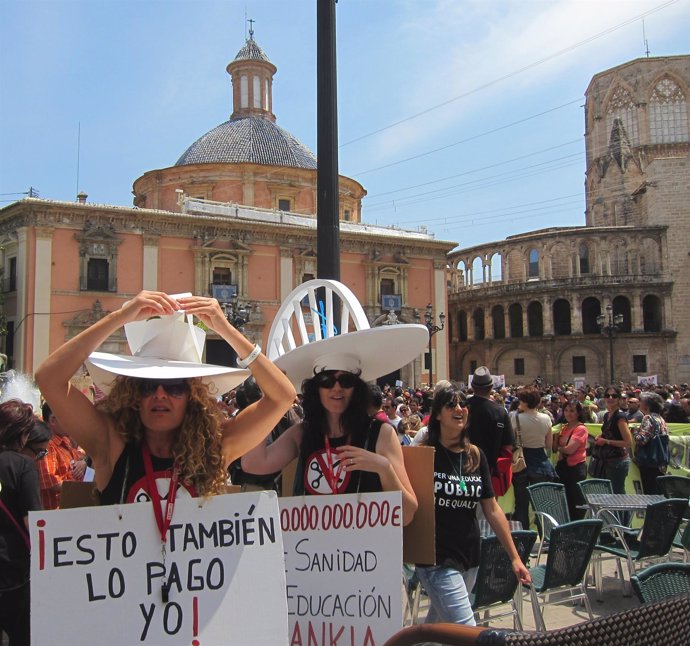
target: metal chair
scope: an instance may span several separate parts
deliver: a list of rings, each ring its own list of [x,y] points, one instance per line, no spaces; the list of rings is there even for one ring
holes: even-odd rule
[[[660,492],[667,498],[685,498],[690,499],[690,477],[673,475],[657,476],[657,485]],[[690,500],[685,511],[684,516],[685,527],[681,526],[673,542],[673,547],[682,551],[683,561],[687,562],[690,555]]]
[[[595,581],[598,599],[602,600],[602,588],[601,565],[603,558],[616,558],[619,562],[625,558],[630,578],[635,574],[637,564],[667,557],[679,527],[687,502],[683,499],[670,499],[647,506],[643,527],[636,535],[626,532],[628,528],[616,524],[614,515],[604,510],[600,510],[600,517],[604,517],[609,522],[607,526],[617,538],[617,543],[613,545],[600,544],[596,546],[595,563]],[[624,587],[624,582],[622,578],[621,582]]]
[[[569,602],[581,598],[591,619],[593,617],[586,591],[586,573],[598,538],[603,525],[600,519],[588,519],[570,522],[553,527],[550,533],[550,544],[546,564],[529,568],[533,583],[524,586],[529,588],[536,628],[537,631],[545,631],[546,627],[541,606]]]
[[[481,539],[480,562],[478,568],[475,585],[470,597],[477,625],[482,625],[500,617],[512,615],[514,627],[518,630],[522,630],[521,604],[516,603],[515,595],[519,582],[512,570],[510,560],[507,553],[496,536],[492,535]],[[511,531],[512,538],[522,562],[526,563],[538,534],[534,531],[522,530]],[[510,609],[493,615],[491,611],[510,602]],[[483,611],[483,618],[480,619],[480,611]]]
[[[570,522],[570,518],[564,484],[547,482],[526,486],[530,502],[537,518],[537,526],[540,538],[540,543],[537,558],[539,564],[542,552],[548,549],[547,545],[550,539],[550,533],[553,528],[562,524]]]
[[[660,563],[641,570],[631,577],[632,586],[637,596],[642,603],[649,603],[663,600],[667,598],[682,594],[690,594],[690,563]]]

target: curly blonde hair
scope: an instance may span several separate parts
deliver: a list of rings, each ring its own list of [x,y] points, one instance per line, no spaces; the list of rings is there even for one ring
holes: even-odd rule
[[[223,416],[216,404],[215,398],[210,395],[208,388],[199,378],[189,378],[188,382],[190,391],[185,415],[173,448],[173,457],[180,470],[181,476],[186,482],[193,484],[200,496],[213,495],[225,492],[227,476],[221,446]],[[139,380],[133,378],[118,376],[115,380],[109,394],[97,404],[98,409],[107,414],[114,420],[117,430],[126,443],[140,443],[144,437],[144,429],[139,413],[140,399]]]

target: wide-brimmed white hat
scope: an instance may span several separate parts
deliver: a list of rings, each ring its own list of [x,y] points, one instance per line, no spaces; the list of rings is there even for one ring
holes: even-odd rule
[[[170,315],[125,324],[125,332],[131,355],[119,355],[94,351],[85,362],[95,385],[107,394],[114,379],[118,375],[143,379],[176,379],[199,378],[208,385],[212,395],[221,395],[236,387],[251,375],[249,370],[203,363],[202,358],[206,333],[194,325],[192,316],[181,311]],[[192,294],[179,294],[174,297],[188,296]]]
[[[358,373],[363,380],[370,381],[391,373],[417,358],[425,349],[429,341],[429,333],[426,326],[418,324],[405,324],[387,325],[371,328],[361,305],[349,288],[338,281],[314,279],[299,286],[286,298],[274,321],[269,337],[267,354],[280,369],[284,371],[295,387],[300,390],[303,381],[323,370],[338,370]],[[339,334],[334,325],[322,324],[313,315],[311,325],[320,327],[319,338],[284,351],[284,340],[287,336],[294,341],[295,335],[290,332],[293,324],[303,331],[302,336],[308,332],[300,304],[305,299],[309,300],[312,312],[316,314],[318,308],[314,307],[315,290],[326,288],[329,292],[328,298],[340,297],[342,307],[346,309],[359,329]],[[325,310],[331,311],[328,303]],[[301,320],[294,320],[295,315]]]

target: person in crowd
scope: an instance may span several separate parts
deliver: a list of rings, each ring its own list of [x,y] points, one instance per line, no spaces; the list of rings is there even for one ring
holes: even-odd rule
[[[38,475],[33,459],[22,453],[36,420],[32,406],[15,399],[10,399],[0,405],[0,635],[3,631],[9,639],[9,646],[30,646],[30,547],[28,529],[28,512],[42,509],[38,483]]]
[[[586,479],[586,453],[588,438],[588,431],[584,423],[584,410],[580,402],[576,399],[566,404],[564,411],[566,422],[562,424],[560,430],[555,439],[554,449],[558,454],[558,460],[556,466],[556,472],[564,486],[571,520],[583,519],[586,511],[580,507],[586,502],[582,499],[577,483]]]
[[[587,423],[597,423],[597,417],[598,407],[589,396],[585,388],[578,388],[575,392],[576,397],[582,406],[584,411],[585,419]]]
[[[404,420],[401,424],[405,433],[412,439],[413,439],[421,428],[421,420],[418,414],[411,414],[408,418]]]
[[[551,419],[546,415],[535,410],[541,401],[541,394],[535,386],[528,386],[521,389],[518,393],[518,409],[510,415],[513,432],[516,438],[516,445],[522,445],[526,468],[519,472],[513,474],[512,484],[514,489],[515,503],[515,509],[513,519],[521,522],[524,529],[529,529],[530,524],[529,515],[529,502],[527,490],[527,486],[541,482],[554,481],[556,474],[550,460],[552,445]]]
[[[471,385],[475,395],[467,401],[469,412],[469,435],[471,443],[481,448],[486,457],[491,471],[495,471],[498,457],[511,457],[514,440],[510,419],[505,408],[491,401],[490,396],[493,386],[493,381],[490,370],[485,366],[480,366],[474,371]]]
[[[242,468],[253,473],[268,473],[283,470],[293,459],[298,458],[293,495],[309,495],[388,491],[402,491],[403,523],[410,523],[417,507],[417,501],[404,466],[401,445],[395,430],[391,425],[369,417],[369,387],[359,376],[359,365],[355,356],[336,355],[331,364],[327,356],[324,365],[314,366],[314,375],[302,383],[304,417],[302,421],[285,431],[278,440],[270,444],[262,443],[242,457]]]
[[[410,415],[419,415],[421,420],[421,406],[420,399],[416,396],[412,396],[409,400]]]
[[[53,413],[48,403],[44,403],[42,407],[42,417],[52,433],[45,458],[38,463],[41,494],[44,509],[58,509],[60,505],[60,497],[64,481],[82,481],[88,464],[88,459],[84,452],[68,434],[58,418]]]
[[[397,405],[396,405],[393,397],[389,396],[384,398],[382,409],[386,414],[388,418],[387,423],[391,425],[397,432],[399,424],[403,420],[397,413]]]
[[[635,396],[628,396],[628,407],[626,417],[629,423],[638,423],[642,421],[643,415],[642,411],[640,409],[640,400]]]
[[[369,384],[370,398],[369,415],[374,418],[380,420],[381,422],[388,423],[388,416],[383,409],[383,403],[384,397],[381,388],[376,384]]]
[[[34,425],[21,452],[37,463],[44,459],[48,453],[49,443],[53,435],[49,426],[43,421],[35,417]]]
[[[601,462],[600,463],[598,476],[611,480],[613,493],[625,493],[625,483],[629,470],[630,463],[629,450],[632,445],[632,437],[625,415],[619,410],[620,388],[613,386],[607,386],[605,393],[605,398],[607,411],[603,418],[601,434],[596,437],[592,453],[592,457]]]
[[[294,388],[282,372],[228,321],[216,299],[187,295],[174,297],[162,292],[144,290],[117,310],[108,314],[53,352],[36,371],[36,382],[60,422],[93,460],[96,484],[103,504],[142,501],[142,488],[154,505],[159,495],[157,491],[149,491],[145,483],[154,478],[168,478],[175,493],[185,490],[188,495],[211,495],[225,492],[228,465],[258,443],[271,431],[294,400]],[[241,370],[201,364],[197,341],[205,334],[197,327],[191,327],[185,319],[195,315],[203,324],[217,332],[236,352]],[[215,404],[217,394],[227,392],[249,376],[250,370],[263,394],[259,400],[232,418],[225,417]],[[109,394],[96,405],[70,384],[70,379],[85,361],[97,386]],[[93,352],[124,324],[133,357]],[[167,357],[160,358],[164,347]],[[131,374],[148,376],[139,379]]]
[[[553,415],[549,407],[549,403],[550,397],[546,396],[541,396],[540,403],[537,407],[537,412],[546,414],[550,419],[553,426],[554,419]]]
[[[656,478],[660,475],[665,474],[668,464],[668,433],[666,422],[662,416],[663,406],[663,401],[657,393],[645,392],[640,395],[640,407],[643,417],[638,428],[633,431],[637,454],[636,461],[640,474],[643,494],[659,494]],[[648,445],[656,436],[661,436],[661,441],[665,448],[665,455],[659,455],[657,460],[652,464],[647,460],[643,460],[640,454],[640,448]]]
[[[480,535],[477,513],[478,505],[483,511],[484,515],[510,558],[513,571],[521,583],[529,583],[531,579],[515,548],[505,515],[494,498],[488,461],[482,450],[470,441],[467,425],[467,408],[464,396],[457,388],[450,386],[435,392],[426,444],[434,447],[435,535],[436,566],[417,565],[416,570],[430,601],[430,606],[425,623],[453,623],[475,625],[468,594],[472,589],[479,561]]]
[[[674,399],[665,406],[665,413],[664,418],[667,423],[681,423],[686,424],[690,421],[687,410],[687,406],[683,407],[683,399],[679,398],[680,399]]]

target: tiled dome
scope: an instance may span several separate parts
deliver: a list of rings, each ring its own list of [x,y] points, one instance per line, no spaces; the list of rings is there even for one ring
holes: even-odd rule
[[[178,166],[205,163],[249,163],[311,169],[317,169],[317,161],[313,153],[293,136],[270,120],[260,116],[248,116],[243,118],[229,120],[208,132],[191,145],[174,165]]]

